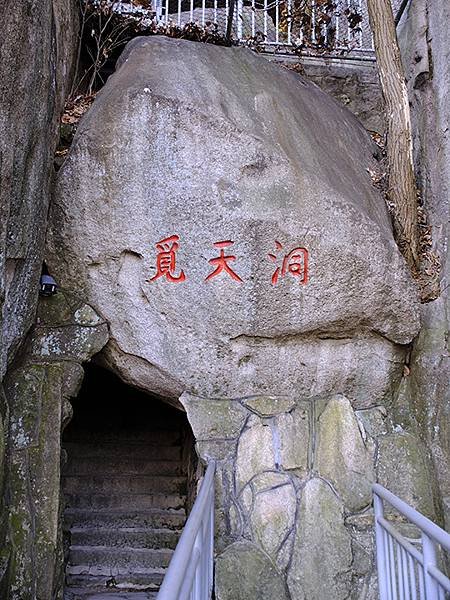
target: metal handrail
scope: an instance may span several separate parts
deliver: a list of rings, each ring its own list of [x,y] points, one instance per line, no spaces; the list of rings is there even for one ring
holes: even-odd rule
[[[437,558],[439,546],[442,550],[450,551],[450,535],[426,517],[379,484],[373,484],[377,564],[380,600],[443,600],[446,593],[450,593],[450,580],[439,567]],[[392,522],[388,521],[384,515],[384,505],[385,501],[393,508],[421,531],[421,550],[413,546],[409,540],[401,534]]]
[[[149,8],[138,6],[131,0],[123,0],[113,3],[121,14],[143,18],[146,23],[150,21],[164,33],[166,26],[184,27],[194,23],[201,27],[210,27],[228,40],[257,47],[259,51],[298,52],[307,55],[340,58],[357,56],[361,59],[374,60],[374,50],[367,9],[367,0],[335,0],[328,22],[320,24],[317,20],[317,16],[320,12],[320,3],[316,0],[311,0],[310,9],[310,25],[301,24],[297,9],[299,4],[294,0],[188,0],[173,2],[169,0],[151,0]],[[361,15],[361,24],[352,30],[347,13],[351,7]],[[319,43],[318,36],[326,40],[325,44]],[[328,44],[330,34],[336,42]]]
[[[210,600],[213,586],[214,538],[214,486],[215,464],[212,460],[208,465],[200,490],[169,565],[161,587],[157,596],[157,600]]]

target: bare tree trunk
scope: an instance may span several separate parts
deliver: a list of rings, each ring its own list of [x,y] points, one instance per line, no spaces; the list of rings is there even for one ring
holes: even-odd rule
[[[389,172],[388,198],[394,208],[393,220],[397,242],[414,275],[419,272],[419,243],[417,209],[417,190],[413,164],[412,139],[409,104],[405,78],[401,61],[392,8],[390,0],[368,0],[368,9],[378,65],[382,90],[386,106],[387,126],[387,153]]]

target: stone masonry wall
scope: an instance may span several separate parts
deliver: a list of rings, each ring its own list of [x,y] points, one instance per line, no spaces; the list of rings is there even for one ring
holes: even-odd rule
[[[254,396],[236,400],[212,400],[185,393],[181,398],[196,437],[198,453],[205,462],[214,459],[217,463],[218,556],[216,570],[217,600],[243,600],[266,597],[282,600],[324,600],[332,592],[334,598],[377,598],[373,543],[373,516],[371,506],[371,484],[375,480],[395,491],[434,520],[440,509],[428,451],[413,431],[403,428],[393,420],[386,406],[376,405],[355,411],[345,395],[309,398],[296,398],[285,396]]]

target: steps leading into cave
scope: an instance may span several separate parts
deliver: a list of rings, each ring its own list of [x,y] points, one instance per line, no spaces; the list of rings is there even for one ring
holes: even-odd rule
[[[175,531],[181,530],[184,525],[186,517],[184,509],[178,510],[167,510],[158,508],[145,510],[141,511],[137,510],[131,511],[128,509],[106,510],[77,509],[67,508],[64,515],[65,527],[66,530],[73,528],[102,528],[107,529],[116,527],[123,528],[134,527],[139,528],[146,527],[154,529],[168,528]]]
[[[178,430],[158,430],[141,432],[120,431],[78,435],[64,444],[68,457],[63,480],[65,502],[64,527],[68,548],[64,600],[147,600],[156,596],[185,522],[186,482],[182,467],[181,436]]]
[[[157,596],[157,592],[123,592],[116,590],[117,591],[102,592],[88,591],[83,588],[73,588],[65,593],[65,600],[154,600]]]

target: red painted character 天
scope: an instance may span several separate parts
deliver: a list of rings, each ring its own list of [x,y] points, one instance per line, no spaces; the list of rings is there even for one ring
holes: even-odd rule
[[[186,277],[183,270],[176,276],[176,254],[179,248],[179,235],[172,235],[156,243],[157,254],[156,263],[157,273],[148,281],[154,281],[162,277],[165,277],[167,281],[177,283],[184,281]]]
[[[309,275],[308,270],[308,250],[302,247],[296,247],[283,257],[282,265],[277,267],[272,276],[272,284],[276,285],[280,277],[284,277],[288,273],[294,277],[299,278],[299,284],[307,284]],[[283,248],[281,242],[275,241],[277,252]],[[277,262],[277,258],[276,254],[268,254],[269,258],[274,262]]]
[[[218,257],[209,260],[208,262],[212,265],[216,267],[214,271],[209,274],[204,281],[209,281],[218,275],[222,272],[225,272],[235,280],[242,283],[242,279],[235,273],[228,263],[236,260],[236,256],[232,255],[225,255],[224,247],[225,248],[233,244],[234,242],[228,240],[214,243],[214,246],[220,249],[220,253]]]

